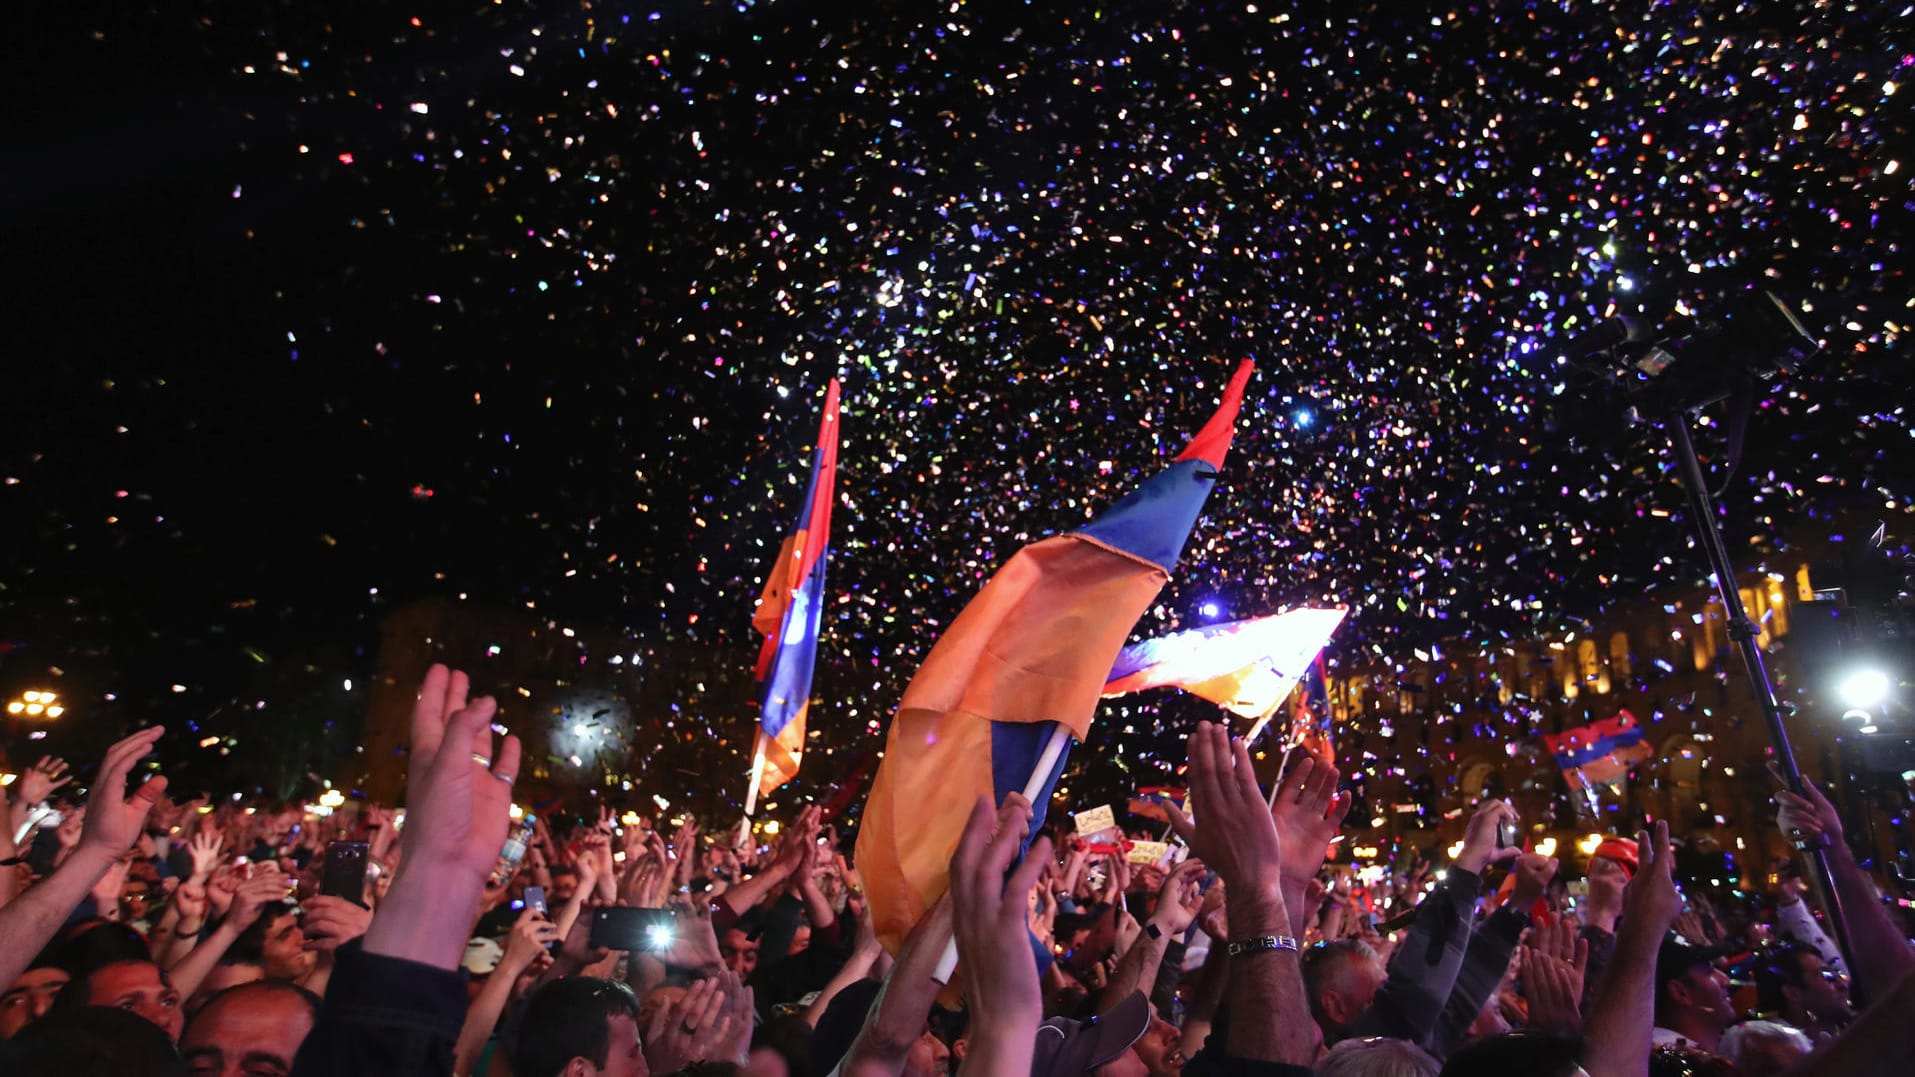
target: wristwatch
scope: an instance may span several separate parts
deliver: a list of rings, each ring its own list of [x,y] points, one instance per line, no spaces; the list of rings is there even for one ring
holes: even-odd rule
[[[1300,949],[1297,940],[1290,936],[1260,936],[1228,943],[1227,955],[1232,958],[1270,951],[1283,951],[1296,952]]]

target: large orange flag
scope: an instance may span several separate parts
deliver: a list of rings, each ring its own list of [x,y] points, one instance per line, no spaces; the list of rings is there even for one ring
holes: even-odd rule
[[[1246,359],[1233,375],[1218,411],[1174,462],[1080,531],[1046,538],[1021,549],[994,575],[939,639],[905,692],[888,732],[886,750],[864,812],[855,854],[880,941],[892,950],[948,885],[948,863],[977,795],[990,794],[994,802],[1027,785],[1053,728],[1060,724],[1081,742],[1117,656],[1135,623],[1168,579],[1228,451],[1251,363]],[[1064,762],[1061,755],[1043,782],[1039,816]]]

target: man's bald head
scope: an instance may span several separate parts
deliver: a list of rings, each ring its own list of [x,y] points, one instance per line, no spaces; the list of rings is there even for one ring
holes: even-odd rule
[[[283,981],[262,980],[230,987],[214,996],[196,1012],[180,1038],[181,1053],[194,1073],[217,1073],[225,1077],[289,1074],[297,1051],[315,1022],[320,1000],[308,990]]]

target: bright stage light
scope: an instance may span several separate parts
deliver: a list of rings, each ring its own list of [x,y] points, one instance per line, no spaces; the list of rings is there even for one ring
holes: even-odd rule
[[[1887,674],[1877,669],[1863,669],[1850,674],[1841,684],[1838,689],[1841,699],[1848,707],[1862,709],[1873,708],[1885,701],[1892,685]]]

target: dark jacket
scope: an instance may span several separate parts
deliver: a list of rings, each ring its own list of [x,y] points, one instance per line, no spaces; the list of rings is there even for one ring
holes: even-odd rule
[[[1479,875],[1451,866],[1440,884],[1418,906],[1406,938],[1396,951],[1388,969],[1388,977],[1369,1008],[1333,1039],[1380,1036],[1423,1044],[1434,1031],[1452,991],[1468,945],[1480,881]]]
[[[371,1077],[383,1074],[431,1077],[453,1073],[454,1049],[467,1009],[464,973],[363,951],[357,939],[337,950],[335,968],[316,1021],[295,1059],[292,1077]]]
[[[1471,937],[1453,986],[1435,1030],[1422,1046],[1438,1058],[1443,1058],[1464,1040],[1470,1027],[1506,972],[1511,955],[1530,922],[1528,914],[1506,903],[1479,924]]]

